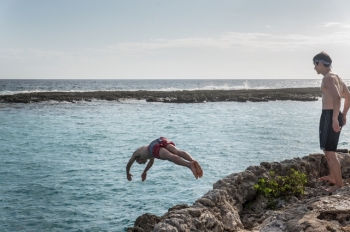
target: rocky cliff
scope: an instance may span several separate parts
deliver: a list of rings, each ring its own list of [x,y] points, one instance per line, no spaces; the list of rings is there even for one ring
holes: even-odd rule
[[[346,153],[338,153],[338,157],[341,163],[345,186],[330,195],[320,187],[330,186],[330,184],[322,181],[318,181],[319,176],[328,175],[328,166],[323,154],[313,154],[300,158],[271,163],[264,162],[257,166],[250,166],[243,172],[232,174],[214,183],[213,188],[191,205],[177,205],[169,209],[167,213],[160,217],[153,215],[145,214],[136,219],[134,227],[128,228],[128,232],[142,232],[146,231],[165,232],[205,231],[211,232],[242,231],[264,231],[268,232],[299,231],[307,232],[324,231],[350,231],[350,188],[349,184],[350,176],[350,155]],[[267,199],[261,196],[257,196],[254,186],[260,178],[264,177],[272,170],[278,175],[286,175],[291,168],[306,173],[308,181],[305,193],[299,198],[293,197],[289,200],[279,199],[276,209],[272,210],[267,207]]]

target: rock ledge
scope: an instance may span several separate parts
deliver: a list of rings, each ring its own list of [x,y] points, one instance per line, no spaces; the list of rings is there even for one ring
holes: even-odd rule
[[[106,91],[84,92],[45,92],[25,93],[10,95],[0,95],[0,103],[32,103],[52,100],[62,102],[90,101],[94,99],[100,100],[115,101],[126,99],[132,99],[145,100],[149,102],[178,103],[192,103],[215,102],[229,101],[244,102],[250,101],[253,102],[263,102],[281,100],[310,101],[316,101],[321,95],[319,88],[287,88],[283,89],[259,89],[237,90],[219,90],[169,91]]]
[[[257,166],[250,166],[243,172],[232,174],[214,183],[213,188],[202,197],[196,200],[193,205],[177,205],[169,209],[167,213],[160,217],[154,215],[146,214],[139,217],[132,228],[128,228],[127,232],[143,232],[147,231],[164,232],[186,232],[190,231],[217,232],[236,231],[240,232],[253,231],[275,232],[294,231],[313,232],[317,231],[350,232],[350,187],[348,183],[350,176],[350,155],[345,153],[337,153],[342,166],[342,173],[346,186],[330,195],[320,188],[321,186],[328,187],[328,183],[317,181],[318,177],[328,174],[327,163],[323,154],[313,154],[300,158],[270,163],[264,162]],[[305,194],[300,199],[293,197],[289,201],[279,200],[278,209],[274,210],[267,209],[267,200],[262,197],[256,197],[256,192],[253,186],[257,183],[258,179],[264,177],[270,170],[274,170],[277,175],[286,175],[291,168],[306,173],[308,178],[308,183]]]

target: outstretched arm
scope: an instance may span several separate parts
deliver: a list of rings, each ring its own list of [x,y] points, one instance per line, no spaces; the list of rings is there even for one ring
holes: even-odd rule
[[[153,158],[148,161],[150,162],[148,162],[146,167],[144,171],[141,176],[142,180],[142,181],[146,180],[147,175],[147,171],[151,168],[154,162],[154,158]]]
[[[135,151],[129,160],[129,161],[126,167],[127,178],[130,182],[132,179],[132,174],[130,173],[130,169],[132,165],[135,161],[137,155],[137,151]]]
[[[347,88],[346,84],[342,84],[344,85],[343,87],[343,91],[342,96],[343,96],[345,100],[344,101],[344,107],[342,112],[343,114],[343,125],[347,124],[346,123],[346,116],[348,111],[350,107],[350,93],[348,87]]]

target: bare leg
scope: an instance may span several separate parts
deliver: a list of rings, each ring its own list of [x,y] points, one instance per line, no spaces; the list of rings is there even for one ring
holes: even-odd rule
[[[332,175],[334,176],[335,184],[333,187],[327,189],[327,191],[331,193],[344,186],[341,174],[341,170],[340,163],[335,152],[333,151],[325,151],[325,155],[327,159],[329,166],[330,171],[330,175]]]
[[[168,144],[166,147],[166,149],[172,153],[177,155],[188,161],[193,161],[193,159],[191,155],[185,151],[180,150],[176,148],[176,147],[171,144]]]
[[[192,162],[191,163],[197,171],[197,176],[201,178],[203,175],[203,171],[201,167],[197,161],[193,159],[191,155],[185,151],[180,150],[178,149],[174,146],[170,144],[166,146],[166,149],[172,153],[177,155],[188,161]]]
[[[336,184],[335,178],[333,172],[334,171],[330,168],[329,173],[329,175],[318,178],[320,179],[318,180],[327,181],[333,184]],[[327,162],[329,167],[330,167],[330,161],[329,160],[328,156],[326,154],[327,151],[324,151]]]
[[[167,160],[172,162],[178,165],[184,166],[189,168],[192,172],[194,176],[198,179],[198,174],[193,162],[190,162],[185,160],[181,157],[178,155],[172,153],[168,150],[164,148],[160,148],[159,154],[161,159]],[[169,146],[170,145],[166,146],[169,147]]]

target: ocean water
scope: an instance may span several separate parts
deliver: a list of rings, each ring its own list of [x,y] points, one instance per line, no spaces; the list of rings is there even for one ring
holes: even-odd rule
[[[71,103],[48,102],[25,104],[0,104],[0,221],[0,231],[125,231],[127,227],[131,227],[137,217],[145,213],[149,213],[161,216],[171,207],[178,204],[191,204],[211,189],[214,182],[232,173],[243,171],[250,165],[259,165],[262,161],[273,162],[320,152],[318,142],[318,125],[321,109],[321,101],[306,102],[284,101],[247,103],[223,102],[196,104],[176,104],[148,103],[144,101],[129,100],[120,102],[99,101]],[[130,89],[173,90],[204,88],[210,89],[261,88],[276,88],[277,86],[314,87],[320,84],[319,80],[204,80],[171,80],[159,82],[155,80],[144,81],[109,80],[0,80],[1,94],[8,93],[39,91],[80,91]],[[125,167],[134,150],[141,146],[146,145],[159,136],[164,136],[175,142],[178,148],[188,151],[201,165],[204,171],[203,178],[196,180],[189,169],[174,164],[167,161],[157,160],[148,172],[147,181],[141,182],[141,174],[145,166],[134,163],[131,169],[133,180],[127,181]],[[338,148],[349,148],[350,129],[344,126]]]
[[[89,91],[107,91],[130,90],[168,91],[191,90],[217,90],[254,89],[286,88],[301,87],[318,87],[321,83],[321,79],[299,80],[298,79],[290,80],[286,79],[282,80],[250,80],[227,80],[223,79],[215,80],[136,80],[16,80],[8,80],[0,79],[0,95],[4,95],[27,92],[58,91],[78,92]]]

